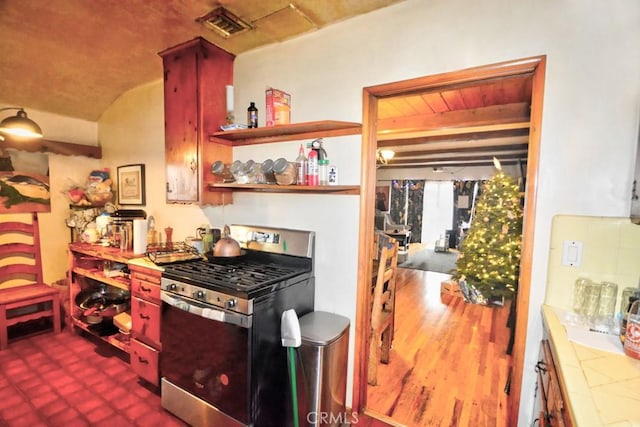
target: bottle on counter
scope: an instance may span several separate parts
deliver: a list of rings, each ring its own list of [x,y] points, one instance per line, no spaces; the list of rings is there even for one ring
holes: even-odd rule
[[[307,185],[312,186],[316,186],[319,184],[318,157],[318,153],[314,150],[310,150],[308,155],[307,166]]]
[[[250,105],[247,110],[247,122],[248,128],[258,128],[258,110],[256,106],[255,107],[255,102],[250,102]]]
[[[303,146],[300,143],[299,154],[296,160],[297,181],[297,185],[307,185],[307,158],[305,155]]]
[[[624,351],[626,355],[636,359],[640,359],[640,300],[635,300],[631,305],[627,316],[626,333],[624,341]]]

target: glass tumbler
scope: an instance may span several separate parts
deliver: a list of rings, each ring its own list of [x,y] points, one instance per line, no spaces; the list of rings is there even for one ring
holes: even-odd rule
[[[600,296],[602,285],[598,283],[591,282],[585,285],[585,290],[584,313],[585,319],[588,323],[592,324],[596,318],[598,313]]]
[[[625,287],[622,291],[621,295],[620,304],[618,312],[618,316],[621,318],[628,310],[629,303],[629,299],[634,293],[638,291],[638,288],[634,287]]]
[[[579,278],[574,282],[573,295],[573,302],[572,307],[574,312],[579,316],[584,315],[585,307],[585,289],[588,284],[592,284],[590,280],[586,278]]]
[[[598,324],[606,327],[613,326],[616,303],[618,287],[617,284],[610,282],[602,282],[600,288],[600,295],[598,304],[597,319]]]

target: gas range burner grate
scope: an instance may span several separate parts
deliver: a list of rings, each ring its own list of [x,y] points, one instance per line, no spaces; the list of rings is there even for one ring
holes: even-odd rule
[[[305,266],[289,265],[284,265],[280,263],[248,260],[222,264],[217,264],[205,261],[195,261],[177,264],[167,265],[162,276],[177,280],[185,280],[195,285],[206,287],[216,287],[247,291],[253,290],[281,282],[309,271]]]

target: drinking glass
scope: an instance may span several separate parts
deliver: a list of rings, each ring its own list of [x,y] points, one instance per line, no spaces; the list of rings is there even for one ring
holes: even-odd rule
[[[600,294],[602,286],[600,283],[589,282],[585,286],[584,292],[585,296],[584,305],[584,315],[587,322],[591,324],[595,319],[598,313]]]
[[[629,298],[634,292],[638,291],[638,287],[625,287],[622,291],[618,313],[619,317],[622,317],[627,311],[627,310],[629,303]]]
[[[614,316],[616,304],[618,285],[611,282],[602,282],[600,286],[600,294],[597,313],[595,320],[595,327],[601,330],[608,331],[614,327]]]
[[[573,303],[572,307],[574,312],[579,315],[583,315],[585,308],[585,289],[588,284],[592,284],[590,280],[586,278],[579,278],[574,282],[573,295]]]

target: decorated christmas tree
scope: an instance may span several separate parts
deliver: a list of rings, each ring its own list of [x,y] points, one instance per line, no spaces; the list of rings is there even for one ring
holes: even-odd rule
[[[520,200],[519,187],[515,181],[501,170],[499,163],[495,161],[498,172],[484,184],[483,189],[477,201],[470,228],[461,246],[454,277],[460,280],[461,289],[468,301],[487,304],[500,300],[511,298],[517,290],[521,249],[522,221],[523,214]]]

